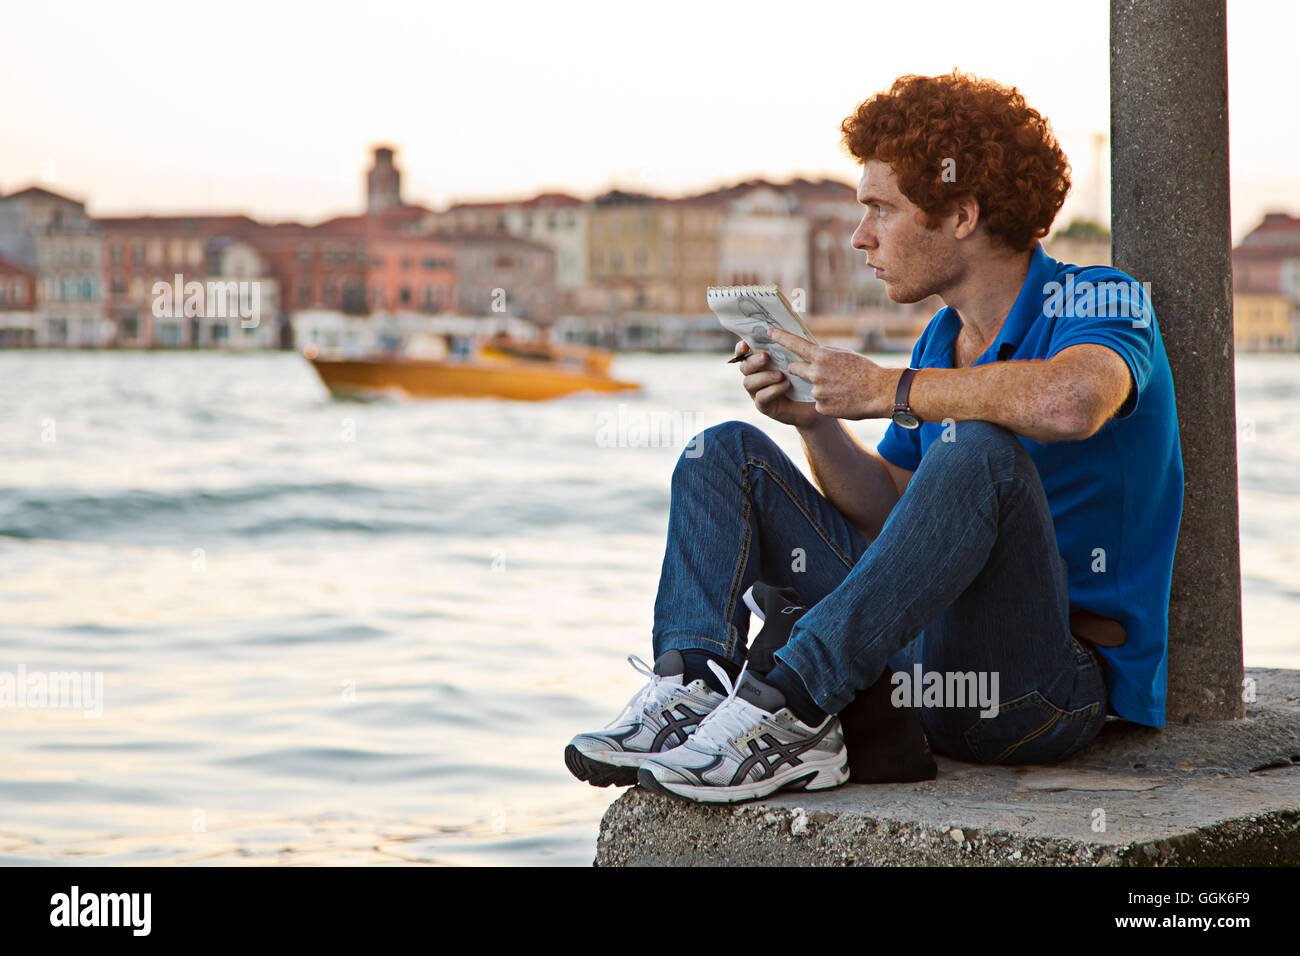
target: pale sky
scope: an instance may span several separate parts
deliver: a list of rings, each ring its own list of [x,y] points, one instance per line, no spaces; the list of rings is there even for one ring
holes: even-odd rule
[[[903,72],[937,74],[956,67],[1018,86],[1052,122],[1075,168],[1075,188],[1060,221],[1096,213],[1097,191],[1089,136],[1109,129],[1108,1],[1041,2],[776,3],[658,2],[641,4],[508,2],[316,4],[242,0],[202,4],[128,1],[9,4],[0,41],[5,80],[0,106],[0,192],[35,183],[85,199],[92,215],[242,211],[261,218],[313,220],[359,211],[370,146],[381,141],[397,146],[406,200],[440,207],[451,201],[523,196],[554,188],[588,197],[613,186],[677,195],[756,176],[830,175],[854,182],[856,165],[839,150],[838,124],[859,102]],[[1300,134],[1292,62],[1300,24],[1300,5],[1285,0],[1228,0],[1233,239],[1252,228],[1267,208],[1300,213]]]

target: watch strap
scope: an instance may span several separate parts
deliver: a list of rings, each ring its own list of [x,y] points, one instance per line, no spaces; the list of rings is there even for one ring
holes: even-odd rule
[[[894,404],[894,413],[903,412],[914,415],[916,414],[910,409],[909,401],[911,385],[918,369],[909,367],[902,374],[899,381]]]

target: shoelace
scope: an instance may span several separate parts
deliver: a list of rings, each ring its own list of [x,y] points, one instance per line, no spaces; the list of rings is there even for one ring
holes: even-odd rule
[[[733,686],[724,669],[710,659],[709,666],[719,678],[726,690],[726,698],[716,708],[703,718],[689,739],[696,743],[716,747],[726,744],[732,739],[751,730],[755,723],[755,712],[760,709],[736,695],[747,668],[747,662],[743,665]]]
[[[657,700],[663,695],[665,678],[658,674],[637,655],[631,654],[627,659],[634,669],[650,678],[649,682],[636,692],[616,717],[606,725],[605,729],[617,726],[627,714],[643,712],[647,704]]]

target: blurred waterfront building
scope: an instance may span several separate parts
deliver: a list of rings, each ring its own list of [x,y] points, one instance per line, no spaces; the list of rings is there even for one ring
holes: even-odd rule
[[[1234,344],[1240,351],[1293,351],[1300,347],[1300,333],[1297,329],[1300,297],[1300,218],[1281,212],[1270,212],[1243,240],[1233,251]]]
[[[809,220],[796,212],[797,198],[790,192],[764,185],[753,189],[730,202],[721,224],[718,283],[727,285],[748,284],[778,284],[786,295],[798,306],[800,299],[805,303],[804,310],[808,312],[809,274]]]
[[[1234,281],[1233,303],[1234,347],[1243,352],[1276,351],[1297,351],[1297,301],[1292,297],[1268,290],[1253,289]]]
[[[0,347],[30,346],[35,344],[36,320],[35,311],[36,291],[36,279],[34,271],[13,259],[0,255]]]
[[[33,273],[35,281],[35,303],[30,325],[29,344],[94,347],[110,344],[112,329],[105,320],[102,295],[101,240],[96,222],[87,216],[83,202],[37,187],[30,187],[0,198],[0,253]]]
[[[442,236],[454,251],[459,313],[468,316],[508,316],[526,319],[546,327],[556,318],[556,252],[548,245],[497,232],[468,232]]]
[[[583,294],[588,285],[587,262],[587,212],[585,204],[578,198],[562,193],[543,193],[530,199],[507,205],[504,210],[504,231],[513,236],[539,243],[552,249],[555,255],[555,291],[557,311],[580,309],[584,302]]]
[[[592,201],[588,221],[589,278],[591,289],[589,303],[597,313],[707,314],[705,294],[708,285],[718,284],[723,210],[710,196],[671,200],[639,193],[611,190]]]
[[[229,216],[167,216],[113,217],[96,220],[102,232],[106,315],[113,328],[112,345],[133,348],[265,347],[273,343],[275,322],[280,311],[278,283],[270,276],[268,265],[251,246],[236,240],[258,225],[247,216]],[[256,283],[257,320],[239,315],[241,292],[246,305],[252,305],[252,283]],[[202,296],[185,295],[189,283],[200,283]]]
[[[1233,251],[1233,275],[1252,289],[1268,290],[1295,298],[1300,298],[1300,218],[1281,212],[1267,213],[1259,225],[1247,235]]]
[[[391,147],[380,146],[373,149],[373,164],[367,174],[367,212],[372,214],[403,206],[401,198],[401,176],[394,163],[394,151]]]

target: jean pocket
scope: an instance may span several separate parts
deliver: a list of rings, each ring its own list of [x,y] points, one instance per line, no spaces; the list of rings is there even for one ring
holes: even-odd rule
[[[964,739],[973,756],[980,762],[1004,764],[1049,763],[1058,761],[1076,750],[1098,715],[1100,704],[1094,703],[1072,710],[1065,710],[1053,704],[1037,691],[1032,691],[1013,700],[1002,703],[996,716],[983,718],[964,732]]]

